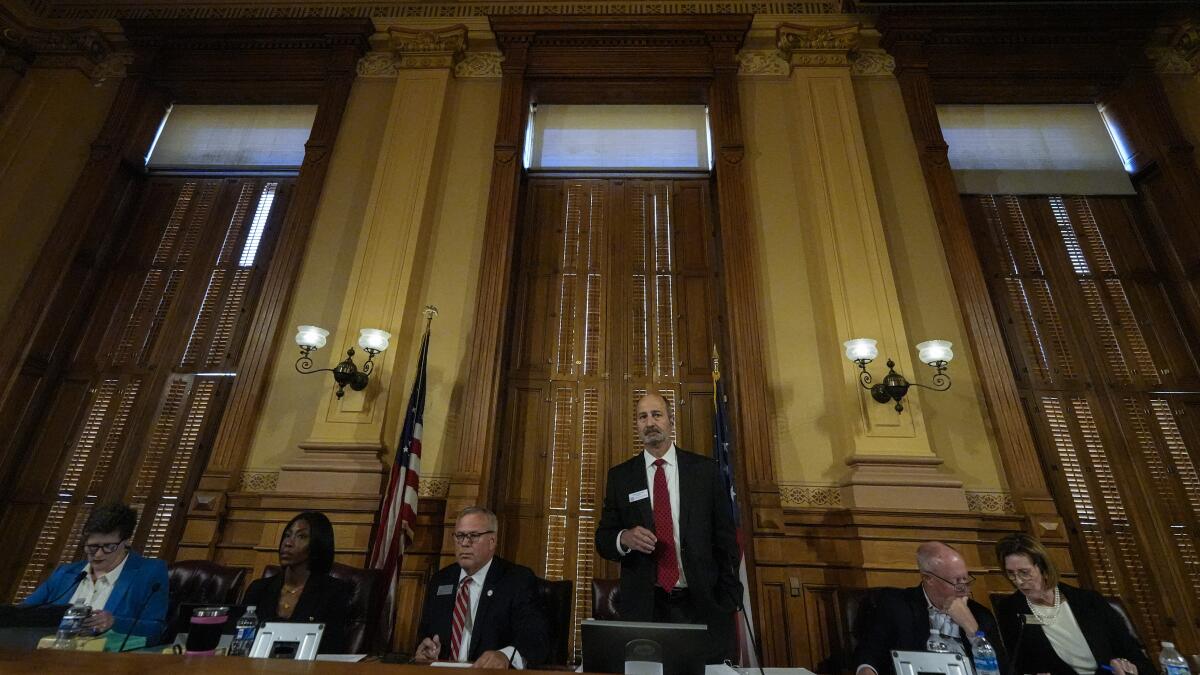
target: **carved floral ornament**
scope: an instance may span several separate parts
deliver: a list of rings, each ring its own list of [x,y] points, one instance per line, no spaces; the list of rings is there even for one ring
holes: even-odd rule
[[[98,31],[92,28],[63,29],[43,27],[27,24],[0,8],[0,57],[12,56],[26,61],[39,68],[74,68],[98,83],[109,77],[124,76],[124,68],[131,60],[130,55],[116,52],[108,40]]]
[[[500,65],[504,57],[498,52],[466,52],[468,31],[464,25],[456,25],[444,29],[428,30],[416,30],[393,27],[388,30],[389,50],[369,52],[358,62],[357,73],[361,77],[387,78],[396,76],[402,69],[429,69],[452,68],[457,78],[498,78],[502,75]]]
[[[784,23],[779,26],[776,32],[776,42],[779,50],[792,66],[826,66],[849,65],[850,61],[849,54],[858,44],[860,29],[858,24],[835,26],[806,26]]]

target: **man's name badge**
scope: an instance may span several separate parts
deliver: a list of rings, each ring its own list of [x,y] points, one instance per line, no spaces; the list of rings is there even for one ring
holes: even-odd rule
[[[649,493],[648,489],[644,489],[639,491],[631,493],[628,496],[629,502],[631,503],[646,499],[649,497]]]
[[[439,586],[437,590],[437,595],[442,596],[451,595],[454,589],[454,585],[449,584]]]

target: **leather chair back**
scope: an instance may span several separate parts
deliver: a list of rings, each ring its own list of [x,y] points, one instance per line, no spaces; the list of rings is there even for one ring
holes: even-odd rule
[[[334,562],[330,571],[330,576],[350,583],[353,589],[350,601],[350,612],[345,631],[346,639],[345,652],[355,654],[371,654],[386,650],[385,639],[380,635],[383,603],[384,582],[382,570],[358,568]],[[264,569],[263,578],[275,576],[281,569],[276,565],[269,565]]]
[[[564,665],[574,660],[569,652],[570,637],[573,632],[572,613],[572,598],[574,582],[570,580],[554,581],[538,578],[537,583],[538,596],[543,608],[548,627],[550,647],[547,664]]]
[[[835,641],[831,646],[828,663],[818,664],[818,672],[854,672],[858,664],[853,663],[853,654],[861,636],[873,620],[875,604],[875,597],[870,589],[848,588],[837,589],[841,619]]]
[[[619,620],[620,618],[617,606],[620,584],[619,579],[609,579],[593,578],[592,583],[592,617],[598,620]]]
[[[170,642],[177,633],[186,631],[190,617],[180,617],[178,612],[183,603],[227,605],[235,604],[240,596],[247,572],[245,568],[224,566],[210,561],[200,560],[177,561],[168,566],[169,591],[168,598],[167,624],[164,640]]]

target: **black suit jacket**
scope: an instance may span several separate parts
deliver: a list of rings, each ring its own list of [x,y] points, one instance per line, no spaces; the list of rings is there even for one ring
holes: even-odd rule
[[[1136,665],[1139,675],[1155,675],[1156,668],[1146,655],[1143,647],[1130,632],[1124,620],[1101,594],[1060,583],[1059,589],[1064,600],[1069,603],[1071,610],[1098,665],[1105,665],[1115,658],[1127,659]],[[1040,625],[1027,624],[1022,635],[1019,655],[1014,653],[1020,673],[1051,673],[1055,675],[1076,675],[1075,671],[1059,658]],[[1001,629],[1009,645],[1015,650],[1020,626],[1019,615],[1032,615],[1027,599],[1017,591],[995,603]],[[1103,675],[1108,673],[1098,667],[1096,673]]]
[[[537,595],[536,579],[531,569],[494,556],[485,579],[479,603],[475,613],[468,658],[473,661],[486,651],[512,646],[520,653],[528,668],[545,662],[549,653],[549,640],[546,619]],[[452,564],[435,573],[428,584],[422,617],[418,632],[418,641],[436,634],[440,639],[442,660],[451,660],[452,616],[462,569],[458,564]]]
[[[259,579],[251,583],[243,598],[242,604],[256,606],[256,615],[261,624],[270,621],[279,621],[323,623],[325,627],[318,651],[322,653],[345,653],[346,628],[350,617],[350,600],[353,594],[353,586],[348,582],[335,578],[328,574],[311,574],[304,587],[289,619],[280,619],[278,613],[278,605],[285,575],[281,572],[275,576]]]
[[[930,629],[927,598],[921,586],[910,588],[882,588],[872,591],[869,600],[873,604],[863,622],[863,634],[859,635],[851,668],[866,664],[871,666],[881,675],[894,675],[894,669],[891,654],[891,650],[914,651],[925,651]],[[999,628],[993,615],[987,608],[973,600],[968,600],[968,606],[977,622],[996,651],[1001,673],[1007,673],[1007,657]],[[964,653],[971,657],[969,636],[960,630]]]
[[[705,618],[715,639],[732,643],[732,615],[742,601],[743,589],[736,572],[740,557],[729,498],[722,484],[717,461],[676,448],[678,466],[680,553],[688,587],[696,613]],[[649,489],[644,452],[609,469],[602,517],[595,534],[595,546],[600,555],[621,564],[620,593],[617,600],[617,608],[623,620],[652,621],[654,617],[654,591],[657,573],[653,556],[634,551],[622,556],[615,545],[620,531],[638,526],[654,531],[651,500],[646,498],[631,502],[628,495]]]

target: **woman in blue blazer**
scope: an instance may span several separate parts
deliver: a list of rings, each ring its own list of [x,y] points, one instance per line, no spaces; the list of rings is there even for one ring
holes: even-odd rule
[[[93,611],[82,625],[97,635],[107,632],[116,639],[123,639],[125,635],[145,638],[145,645],[158,644],[164,630],[168,599],[168,579],[166,563],[162,560],[144,557],[130,549],[130,541],[136,525],[137,514],[125,504],[104,504],[96,507],[90,514],[83,529],[85,560],[60,565],[33,593],[22,601],[21,605],[82,604],[91,606]],[[109,639],[113,649],[118,647]]]

